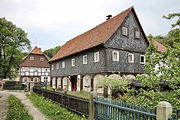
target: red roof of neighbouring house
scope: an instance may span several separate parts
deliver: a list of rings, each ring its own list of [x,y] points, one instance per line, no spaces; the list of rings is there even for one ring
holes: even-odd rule
[[[165,52],[166,51],[166,47],[164,46],[160,43],[156,41],[154,41],[154,45],[157,46],[157,51],[161,52]]]
[[[166,51],[166,47],[162,45],[162,44],[155,40],[154,41],[154,45],[157,46],[157,51],[160,52],[165,52]],[[148,37],[147,35],[148,42],[150,42],[149,38]]]
[[[111,36],[118,28],[122,23],[123,21],[131,10],[134,9],[133,6],[124,11],[99,25],[92,29],[70,40],[65,43],[59,51],[54,57],[50,59],[50,62],[60,59],[65,57],[88,49],[99,45],[102,44],[108,40]]]

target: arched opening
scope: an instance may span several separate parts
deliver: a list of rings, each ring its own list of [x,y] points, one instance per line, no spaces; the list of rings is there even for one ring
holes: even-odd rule
[[[38,82],[38,78],[36,77],[34,77],[33,80],[33,82],[37,83]]]

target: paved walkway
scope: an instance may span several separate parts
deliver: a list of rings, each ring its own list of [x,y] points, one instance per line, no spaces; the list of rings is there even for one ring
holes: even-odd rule
[[[4,103],[6,104],[2,104],[2,106],[2,107],[1,106],[1,104],[0,105],[0,108],[2,108],[5,108],[1,110],[3,111],[1,112],[0,110],[0,112],[3,116],[2,117],[4,117],[5,114],[6,116],[8,104],[7,102],[7,99],[8,95],[12,94],[13,95],[20,99],[22,103],[23,103],[25,107],[28,111],[31,116],[32,116],[34,120],[49,120],[46,116],[41,113],[37,108],[35,108],[31,102],[26,96],[24,92],[14,92],[0,91],[0,96],[4,96],[2,98],[4,99]],[[0,97],[0,102],[1,103],[1,99]],[[1,119],[4,120],[6,119]]]

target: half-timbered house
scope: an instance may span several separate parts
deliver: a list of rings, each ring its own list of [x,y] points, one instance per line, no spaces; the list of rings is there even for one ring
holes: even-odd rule
[[[144,68],[145,58],[144,54],[149,44],[149,42],[146,36],[140,23],[136,13],[133,7],[131,7],[126,10],[115,16],[107,20],[101,24],[82,34],[66,42],[59,51],[49,62],[51,66],[51,77],[52,86],[56,86],[54,87],[64,89],[71,91],[78,91],[82,90],[90,92],[94,90],[98,92],[98,94],[103,94],[103,88],[97,86],[97,82],[101,77],[105,76],[114,77],[118,77],[113,73],[118,73],[120,78],[123,75],[127,77],[134,77],[138,74],[144,73]]]
[[[50,66],[48,62],[49,58],[41,51],[41,49],[36,46],[35,47],[28,55],[24,57],[22,61],[20,62],[18,66],[19,66],[19,78],[21,82],[29,82],[27,81],[39,82],[50,81]]]

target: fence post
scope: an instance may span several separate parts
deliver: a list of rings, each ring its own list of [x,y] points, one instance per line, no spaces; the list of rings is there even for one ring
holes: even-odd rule
[[[89,120],[94,120],[95,106],[94,102],[94,98],[97,96],[97,92],[93,91],[95,92],[90,92],[89,105]]]
[[[157,106],[157,112],[156,119],[159,120],[168,120],[168,118],[171,118],[172,112],[172,108],[171,104],[165,101],[161,101],[163,102],[159,102]]]

